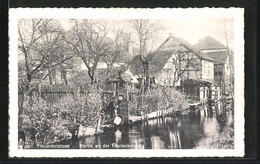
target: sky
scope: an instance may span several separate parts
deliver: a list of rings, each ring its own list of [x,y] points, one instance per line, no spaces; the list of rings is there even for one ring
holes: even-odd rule
[[[154,46],[155,48],[159,46],[169,35],[169,33],[171,33],[175,36],[185,40],[189,42],[189,43],[193,45],[208,36],[210,36],[225,45],[227,45],[226,41],[225,28],[226,27],[227,36],[228,42],[230,48],[233,49],[233,31],[234,33],[233,25],[234,27],[233,19],[213,18],[208,19],[210,18],[204,19],[206,18],[202,19],[160,19],[159,22],[163,28],[164,29],[159,32],[158,37]],[[65,30],[69,30],[71,27],[71,25],[68,20],[64,19],[60,21],[62,25],[62,26]],[[122,25],[123,24],[125,24],[125,21],[111,20],[107,19],[106,21],[107,21],[112,24],[118,23]],[[131,31],[131,30],[126,28],[126,31]]]
[[[234,24],[233,19],[214,18],[200,19],[191,19],[185,18],[187,19],[168,19],[150,20],[153,21],[158,21],[163,28],[158,34],[158,38],[156,40],[153,44],[153,49],[152,51],[157,49],[169,35],[170,33],[177,37],[185,40],[193,45],[199,42],[199,40],[203,39],[208,36],[212,37],[226,46],[227,45],[225,31],[225,27],[226,29],[228,44],[230,49],[233,49],[233,34],[234,30],[233,28]],[[120,20],[106,19],[109,25],[114,25],[125,26],[127,20]],[[61,23],[64,30],[69,30],[73,26],[68,19],[59,19],[60,23]],[[131,32],[130,26],[126,26],[125,28],[127,32]],[[87,71],[87,67],[82,63],[82,69]],[[99,67],[104,67],[100,65]]]
[[[229,42],[232,42],[230,44],[234,45],[232,40],[233,36],[233,22],[231,19],[227,20],[226,19],[224,24],[224,19],[185,19],[183,20],[162,20],[163,24],[165,24],[166,27],[165,34],[169,33],[173,33],[176,37],[179,37],[185,40],[194,45],[195,44],[201,39],[203,39],[208,36],[210,36],[214,38],[223,44],[226,45],[225,32],[225,23],[226,25],[226,30],[229,37]]]

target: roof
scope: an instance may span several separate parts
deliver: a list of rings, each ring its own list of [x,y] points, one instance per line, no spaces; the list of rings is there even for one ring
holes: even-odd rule
[[[133,75],[138,75],[143,74],[143,66],[139,55],[134,56],[133,59],[127,64],[130,66],[130,70]]]
[[[169,36],[159,47],[157,50],[157,51],[173,49],[179,48],[177,49],[179,52],[183,52],[188,50],[191,51],[195,52],[199,52],[199,50],[197,49],[192,45],[186,41],[180,38],[178,38],[174,36]],[[181,47],[182,46],[184,47]]]
[[[113,78],[117,77],[118,75],[119,77],[119,72],[121,72],[121,75],[123,78],[127,75],[124,75],[124,73],[127,69],[129,67],[125,66],[121,66],[123,67],[113,67],[113,68],[110,73],[110,77]],[[107,70],[108,72],[107,68],[98,68],[100,69],[96,69],[96,77],[97,77],[101,80],[105,80],[107,77]]]
[[[165,65],[168,61],[171,56],[172,56],[174,52],[173,50],[169,50],[167,51],[156,51],[153,53],[148,55],[148,58],[150,62],[149,67],[149,72],[152,73],[157,73],[162,70]],[[135,75],[138,75],[143,74],[143,66],[139,55],[138,55],[133,58],[133,60],[128,64],[132,67],[130,67],[130,71]]]
[[[148,59],[151,61],[150,65],[149,70],[150,68],[150,73],[157,73],[162,70],[165,65],[168,61],[171,56],[176,52],[185,52],[187,51],[194,52],[196,56],[203,59],[211,61],[215,60],[208,55],[195,48],[195,47],[186,41],[182,39],[172,36],[170,36],[162,43],[156,51],[148,55]],[[130,71],[135,75],[138,75],[143,74],[143,66],[139,55],[136,55],[133,59],[133,60],[129,62],[130,67]]]
[[[226,61],[228,56],[228,52],[224,50],[223,51],[211,52],[206,53],[207,55],[214,59],[216,64],[224,64]]]
[[[150,60],[151,61],[150,65],[149,70],[150,68],[150,73],[156,73],[162,70],[165,65],[168,61],[170,57],[174,54],[175,51],[170,50],[168,51],[157,51],[152,54],[151,53]]]
[[[210,36],[208,36],[204,38],[194,45],[195,48],[201,50],[206,50],[219,49],[223,49],[228,48],[221,43]]]
[[[119,63],[125,63],[130,62],[133,58],[133,54],[129,53],[130,52],[123,51],[121,55],[120,53],[117,57],[116,61],[114,62]]]
[[[194,54],[200,58],[207,60],[214,61],[211,57],[206,54],[202,52],[194,46],[192,45],[188,42],[180,38],[178,38],[174,36],[169,36],[159,47],[157,50],[158,51],[168,50],[172,50],[180,52],[184,52],[188,50],[188,51],[196,53]]]

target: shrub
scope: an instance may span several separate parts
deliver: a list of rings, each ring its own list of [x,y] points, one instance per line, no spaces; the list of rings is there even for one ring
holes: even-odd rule
[[[85,93],[76,92],[72,94],[68,94],[57,101],[51,103],[47,103],[46,101],[39,97],[34,96],[30,97],[26,97],[24,103],[25,115],[21,116],[20,120],[30,120],[28,121],[19,121],[27,124],[31,128],[35,129],[35,132],[31,135],[34,136],[37,134],[37,139],[43,144],[52,142],[58,139],[66,139],[69,134],[73,136],[78,129],[79,125],[91,127],[95,127],[102,107],[102,91],[94,86],[90,86]]]
[[[58,103],[60,107],[60,110],[62,118],[66,120],[71,124],[81,125],[86,126],[95,127],[100,112],[102,108],[102,96],[101,91],[97,90],[94,88],[89,88],[89,91],[85,93],[75,93],[74,95],[70,94],[69,94],[61,99]]]
[[[189,105],[188,100],[185,95],[184,95],[178,91],[172,88],[165,88],[164,90],[164,94],[165,92],[163,99],[164,97],[165,101],[168,101],[165,103],[168,103],[167,108],[173,108],[173,109],[176,113],[177,111],[180,112],[185,112],[189,109]]]
[[[130,115],[138,115],[136,116],[141,115],[141,113],[139,109],[138,108],[138,100],[136,97],[134,98],[130,101],[129,100],[128,107],[128,108]]]
[[[34,137],[37,133],[37,139],[44,144],[45,143],[47,138],[50,138],[48,137],[52,132],[51,133],[51,128],[53,125],[53,120],[55,120],[55,113],[56,111],[51,108],[46,101],[42,99],[35,96],[30,97],[28,96],[26,97],[25,98],[24,105],[24,109],[26,109],[26,114],[22,117],[26,120],[30,120],[26,123],[30,125],[30,129],[34,129],[35,130],[30,132],[33,137],[32,139],[34,139]]]
[[[140,113],[140,111],[145,111],[143,112],[148,113],[153,112],[159,110],[172,108],[174,111],[185,112],[189,109],[188,100],[185,96],[178,91],[172,88],[167,88],[161,87],[163,88],[156,88],[151,90],[151,94],[147,95],[139,96],[135,97],[130,103],[129,101],[129,106],[130,114],[133,114]]]

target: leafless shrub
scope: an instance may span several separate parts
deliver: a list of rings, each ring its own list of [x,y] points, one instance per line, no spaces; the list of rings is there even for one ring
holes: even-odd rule
[[[94,86],[90,86],[85,93],[81,93],[77,92],[73,94],[68,94],[57,101],[53,103],[49,103],[41,98],[34,96],[25,98],[24,108],[26,109],[26,113],[21,117],[26,118],[23,120],[30,120],[26,123],[30,126],[28,127],[35,129],[35,134],[31,135],[37,135],[36,139],[43,144],[46,144],[54,141],[58,138],[61,139],[65,139],[70,132],[72,136],[75,135],[78,130],[79,125],[90,127],[95,127],[102,108],[102,91],[98,89]]]
[[[156,88],[151,90],[151,94],[147,95],[141,96],[136,97],[133,101],[129,102],[129,106],[130,114],[140,114],[142,110],[144,113],[148,113],[164,109],[173,109],[173,113],[178,111],[183,112],[189,109],[188,100],[185,96],[178,91],[172,88]]]

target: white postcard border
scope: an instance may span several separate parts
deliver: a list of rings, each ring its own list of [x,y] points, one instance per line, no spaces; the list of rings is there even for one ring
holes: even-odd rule
[[[46,8],[21,8],[13,9],[13,8],[9,10],[9,91],[9,156],[12,157],[240,157],[244,156],[244,81],[244,9],[240,8],[190,8],[184,9],[180,8],[174,9],[167,8],[145,9],[132,9],[122,8],[98,9],[88,8],[68,9]],[[190,149],[172,150],[166,149],[160,150],[156,149],[150,150],[135,150],[93,149],[29,149],[18,149],[18,48],[18,18],[33,18],[77,18],[100,19],[134,19],[138,18],[149,19],[170,19],[193,18],[234,18],[234,46],[235,86],[235,105],[234,115],[235,143],[234,141],[235,148],[231,150],[219,149]]]

